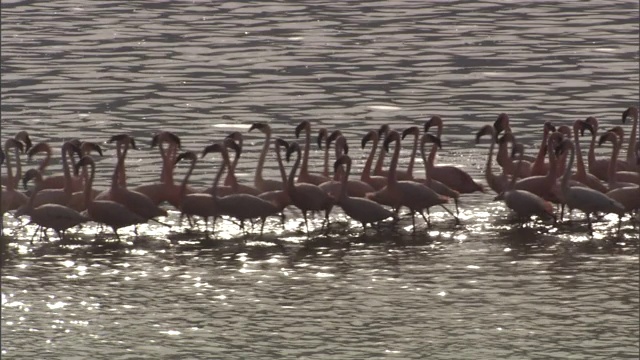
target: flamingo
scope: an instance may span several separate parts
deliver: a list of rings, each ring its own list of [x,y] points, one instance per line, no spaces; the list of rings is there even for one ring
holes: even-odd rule
[[[188,151],[180,154],[175,160],[176,164],[182,160],[186,159],[191,161],[190,166],[180,186],[180,223],[182,223],[182,218],[186,215],[191,221],[191,216],[199,216],[204,218],[205,222],[205,232],[208,237],[208,218],[220,216],[216,210],[215,200],[212,195],[208,193],[187,193],[187,188],[189,179],[195,167],[197,160],[197,156],[194,152]]]
[[[126,188],[126,177],[121,185],[119,178],[124,170],[124,162],[129,146],[135,149],[135,143],[133,138],[126,134],[122,134],[111,137],[111,141],[117,142],[119,149],[122,145],[124,147],[119,158],[113,173],[111,186],[108,200],[112,200],[123,205],[144,219],[143,223],[160,216],[167,216],[167,211],[158,207],[150,198],[143,194]]]
[[[362,149],[364,149],[368,141],[372,141],[373,143],[371,150],[363,168],[361,176],[361,181],[365,182],[372,186],[375,190],[379,190],[386,186],[387,182],[387,178],[383,176],[371,175],[371,168],[378,144],[378,132],[371,130],[363,137],[361,143]]]
[[[547,151],[549,158],[549,172],[545,175],[530,176],[530,177],[516,181],[513,188],[520,190],[526,190],[537,195],[546,200],[556,203],[560,203],[561,201],[554,189],[557,177],[557,159],[554,151]],[[558,132],[555,132],[548,137],[546,148],[553,149],[555,144],[560,142],[564,135]]]
[[[374,201],[365,198],[351,197],[348,195],[347,186],[348,177],[350,173],[352,163],[351,159],[347,154],[343,154],[334,162],[334,171],[338,174],[338,167],[344,164],[347,170],[342,171],[341,184],[341,189],[338,198],[336,202],[348,216],[355,220],[360,222],[365,230],[367,224],[374,224],[391,217],[396,221],[398,220],[397,214],[393,213]]]
[[[366,193],[376,191],[373,187],[367,183],[359,180],[347,180],[347,189],[349,196],[356,197],[365,197]],[[335,153],[336,159],[342,155],[348,153],[348,145],[345,138],[338,129],[327,138],[327,148],[331,142],[335,140]],[[341,189],[341,178],[339,172],[335,172],[334,178],[331,180],[320,184],[319,187],[329,194],[332,198],[337,199],[339,196]]]
[[[227,144],[223,145],[216,143],[206,147],[203,152],[203,156],[210,152],[222,152],[223,163],[218,171],[215,180],[212,194],[216,210],[221,214],[233,217],[239,220],[241,229],[244,230],[244,221],[249,219],[260,218],[261,222],[260,234],[262,235],[265,223],[267,217],[277,214],[280,211],[271,203],[256,196],[242,193],[231,194],[223,197],[218,197],[217,192],[217,186],[221,177],[225,167],[231,167],[227,151]],[[232,139],[227,138],[225,142],[229,142]]]
[[[590,232],[592,229],[592,225],[590,217],[591,213],[599,212],[608,213],[615,213],[621,216],[624,211],[624,206],[620,203],[606,195],[596,190],[586,187],[575,186],[570,188],[569,184],[569,180],[571,176],[572,168],[575,158],[575,146],[571,140],[565,139],[558,146],[557,152],[568,149],[570,153],[569,158],[569,162],[565,169],[561,184],[561,191],[566,204],[571,209],[577,209],[585,213]]]
[[[140,185],[131,189],[147,196],[156,206],[166,201],[177,209],[179,209],[181,203],[180,186],[174,183],[174,169],[178,152],[181,148],[181,141],[179,137],[173,133],[168,131],[162,131],[152,136],[151,148],[158,146],[162,162],[160,177],[160,181],[155,183]],[[193,188],[188,186],[185,190],[187,194],[196,192]],[[168,144],[166,150],[163,146],[164,142]]]
[[[124,227],[146,222],[144,218],[129,209],[123,205],[114,201],[108,200],[97,200],[92,197],[92,187],[95,175],[95,164],[91,156],[87,155],[82,157],[80,161],[76,164],[76,168],[90,166],[89,179],[85,185],[85,203],[87,208],[86,213],[91,220],[109,226],[113,231],[118,241],[121,241],[117,230]],[[117,174],[114,174],[113,181],[117,183]]]
[[[287,191],[283,188],[280,190],[274,190],[262,192],[258,197],[271,203],[278,209],[281,215],[281,220],[283,228],[286,220],[284,213],[284,209],[291,204],[291,200],[288,195]],[[281,184],[287,184],[287,177],[282,160],[280,150],[282,146],[287,150],[289,146],[287,142],[279,138],[274,140],[274,144],[278,166],[282,181]]]
[[[513,150],[511,156],[509,154],[508,143],[512,143],[513,148],[517,147],[513,133],[510,131],[505,131],[504,135],[498,139],[499,149],[497,155],[497,161],[502,167],[504,175],[514,175],[518,178],[525,178],[531,176],[532,163],[523,159],[521,163],[518,160],[519,168],[514,164],[513,155]],[[515,172],[520,169],[518,173]]]
[[[596,136],[599,126],[598,120],[594,117],[590,116],[584,121],[592,127],[586,128],[590,131],[592,136],[590,146],[588,152],[588,171],[602,181],[607,181],[608,179],[610,159],[597,159],[595,155]],[[626,164],[619,160],[617,160],[615,164],[615,171],[621,171],[626,168]],[[584,128],[581,132],[582,136],[584,133]]]
[[[5,160],[7,169],[7,181],[1,192],[0,201],[0,213],[3,215],[9,211],[15,210],[26,203],[28,199],[26,195],[16,190],[15,182],[13,175],[10,156],[6,156]],[[5,141],[4,148],[4,153],[9,154],[11,148],[15,149],[16,154],[24,151],[24,146],[20,141],[13,139],[9,139]]]
[[[622,122],[625,123],[627,118],[630,116],[633,118],[632,128],[629,140],[627,155],[626,159],[627,161],[627,170],[640,170],[640,167],[638,167],[638,158],[636,154],[636,150],[637,140],[636,136],[638,129],[638,107],[632,106],[623,112],[622,117]]]
[[[62,153],[63,171],[63,175],[54,175],[43,178],[43,182],[39,185],[40,189],[60,189],[64,187],[67,181],[71,181],[70,185],[73,192],[80,191],[83,189],[82,177],[78,176],[73,176],[68,172],[69,166],[69,162],[67,156],[72,156],[68,149]],[[45,142],[40,142],[30,149],[27,154],[30,161],[33,157],[33,156],[39,153],[45,153],[45,157],[40,164],[38,168],[40,173],[44,173],[50,162],[52,151],[51,146]],[[38,205],[38,201],[36,201],[36,208]],[[73,144],[71,141],[67,143]],[[79,153],[82,150],[78,149]]]
[[[531,176],[539,176],[547,174],[550,170],[550,164],[545,162],[545,158],[547,154],[548,150],[548,140],[550,133],[556,132],[556,129],[550,121],[546,121],[543,126],[543,136],[542,140],[537,156],[532,164],[531,171]]]
[[[129,148],[137,149],[134,138],[124,134],[119,134],[111,137],[108,141],[108,143],[116,142],[116,164],[112,179],[116,179],[112,183],[110,188],[99,193],[95,198],[97,200],[113,200],[112,188],[122,186],[126,186],[126,177],[124,163],[124,159],[126,156]],[[121,157],[123,159],[121,168],[119,167]]]
[[[236,131],[229,134],[227,138],[232,140],[231,142],[237,142],[236,146],[232,147],[235,151],[235,156],[233,162],[229,165],[226,178],[224,184],[232,187],[234,193],[243,193],[252,195],[257,196],[262,192],[257,188],[239,183],[235,174],[235,170],[239,161],[242,152],[243,140],[243,135],[239,132]],[[224,143],[231,147],[230,142],[229,140]]]
[[[448,198],[438,194],[433,190],[424,185],[414,181],[398,181],[396,175],[397,164],[400,152],[400,135],[397,131],[391,130],[388,134],[383,144],[387,151],[390,142],[395,141],[394,153],[390,165],[387,185],[382,189],[372,193],[367,193],[367,198],[380,203],[391,202],[393,208],[398,209],[402,206],[407,207],[410,211],[412,218],[413,231],[415,234],[415,213],[418,212],[424,217],[423,210],[436,205],[442,205],[448,202]],[[457,219],[452,212],[443,206],[452,216]],[[428,225],[430,225],[429,219],[425,218]]]
[[[35,200],[42,187],[37,185],[31,195],[27,203],[21,207],[16,212],[15,216],[28,215],[32,222],[43,228],[46,237],[46,230],[50,228],[54,230],[62,241],[64,240],[65,232],[68,229],[90,220],[89,218],[70,208],[61,204],[47,203],[39,206],[35,206]],[[39,169],[30,169],[25,174],[24,179],[25,183],[35,177],[37,183],[42,184],[43,180]]]
[[[506,131],[511,132],[510,121],[509,116],[505,113],[499,114],[497,119],[494,123],[493,126],[496,136],[495,140],[497,144],[499,139],[498,136],[502,131]],[[530,156],[522,153],[524,164],[529,163],[534,163],[537,157]],[[507,160],[502,155],[497,158],[497,162],[500,167],[504,167],[503,160]],[[512,151],[510,158],[512,163],[517,161],[516,155],[517,151]],[[518,144],[513,143],[514,148]]]
[[[586,128],[592,133],[591,125],[585,121],[581,120],[576,120],[573,124],[574,143],[576,155],[576,171],[574,175],[572,175],[572,179],[580,182],[593,189],[603,193],[607,193],[607,189],[603,184],[596,176],[590,173],[587,173],[584,163],[579,141],[579,132],[583,133]]]
[[[299,138],[300,134],[304,129],[305,133],[305,142],[304,155],[300,169],[300,173],[298,177],[298,183],[309,183],[314,185],[318,185],[326,181],[331,180],[327,177],[319,174],[310,174],[308,171],[308,165],[310,146],[310,123],[306,120],[304,120],[296,127],[295,132],[296,138]]]
[[[43,181],[40,170],[32,169],[41,176],[32,175],[30,176],[36,178],[37,185],[35,186],[40,189],[32,202],[35,208],[48,203],[66,206],[70,203],[73,192],[77,190],[74,187],[74,180],[71,175],[71,171],[69,165],[68,157],[73,151],[81,156],[81,150],[71,142],[65,142],[62,147],[62,157],[64,182],[62,188],[47,188],[37,181],[41,180]],[[82,184],[79,178],[76,178],[75,184]],[[40,143],[31,149],[37,149],[39,145],[47,143]],[[25,177],[23,181],[26,187],[27,178]]]
[[[427,186],[439,194],[449,198],[453,198],[456,209],[456,216],[459,216],[459,199],[460,193],[450,188],[444,184],[431,178],[430,173],[433,166],[434,156],[431,155],[436,153],[432,150],[429,155],[429,159],[427,160],[425,148],[426,143],[430,142],[434,144],[433,146],[437,146],[441,148],[441,143],[439,138],[431,134],[426,133],[421,137],[420,146],[421,155],[425,169],[425,179],[414,179],[414,180]],[[418,132],[419,132],[419,128],[415,127]]]
[[[478,191],[484,192],[483,187],[474,181],[468,173],[454,166],[435,166],[435,164],[431,170],[431,175],[432,179],[439,181],[446,185],[450,188],[462,194],[471,193]],[[427,132],[431,126],[437,126],[437,130],[436,137],[441,138],[443,126],[443,120],[438,116],[434,116],[424,124],[424,131]]]
[[[82,173],[78,172],[79,168],[76,167],[74,162],[73,168],[75,177],[79,177],[80,183],[82,184],[82,188],[78,191],[73,192],[67,206],[72,209],[78,212],[86,210],[86,206],[84,200],[84,188],[89,176],[86,167],[82,167]],[[86,155],[90,155],[90,153],[95,151],[101,156],[103,156],[102,148],[98,145],[92,142],[85,141],[81,142],[79,141],[70,141],[75,145],[79,147],[81,155],[80,158]],[[92,189],[92,197],[94,198],[100,193],[96,189]],[[73,160],[74,151],[69,154]]]
[[[490,188],[495,192],[499,194],[506,190],[509,182],[509,178],[506,174],[502,173],[499,175],[494,175],[492,168],[492,161],[495,144],[497,142],[496,137],[496,132],[495,128],[490,125],[484,125],[476,134],[476,144],[478,144],[482,136],[487,135],[491,135],[492,140],[490,146],[489,152],[485,168],[485,177]]]
[[[297,156],[295,161],[290,171],[285,190],[291,200],[291,204],[300,209],[303,215],[307,234],[309,234],[307,215],[307,211],[316,211],[325,210],[325,221],[328,223],[329,214],[333,206],[334,200],[326,193],[316,185],[309,183],[294,183],[294,179],[297,171],[300,166],[301,156],[300,148],[298,142],[293,142],[288,147],[286,153],[286,160],[290,161],[291,154],[295,152]]]
[[[254,187],[261,192],[266,192],[282,190],[283,188],[283,182],[270,179],[264,179],[262,176],[263,169],[267,153],[269,150],[272,131],[270,126],[265,123],[253,123],[249,129],[249,132],[256,129],[265,134],[265,139],[256,169],[254,180]]]
[[[32,146],[32,143],[28,134],[26,131],[19,131],[14,137],[15,140],[24,143],[23,152],[29,151]],[[15,154],[16,165],[15,163],[16,170],[16,174],[13,178],[13,187],[17,188],[19,184],[19,181],[22,177],[22,169],[21,165],[20,154],[16,149]],[[8,175],[3,175],[0,179],[0,183],[5,186],[8,184]],[[9,156],[9,154],[6,155]]]
[[[608,183],[609,191],[619,187],[625,187],[634,185],[639,186],[640,184],[640,173],[629,171],[615,171],[615,167],[619,154],[622,143],[622,129],[618,126],[617,126],[604,133],[600,138],[599,145],[600,146],[606,141],[610,141],[613,145],[613,150],[610,162],[609,161],[608,178]]]
[[[381,146],[380,153],[379,157],[375,165],[373,172],[374,175],[388,178],[388,171],[382,169],[384,163],[384,159],[387,152],[383,145]],[[384,141],[386,137],[390,130],[389,125],[383,124],[378,131],[377,142]],[[407,180],[411,180],[411,175],[403,170],[396,170],[396,179],[402,181]]]
[[[535,215],[543,219],[553,218],[555,222],[555,216],[553,211],[553,207],[549,202],[532,192],[515,188],[517,177],[512,176],[511,180],[504,191],[500,192],[494,199],[494,201],[502,200],[511,210],[515,212],[519,219],[522,226],[524,220],[528,220]],[[516,167],[521,167],[522,163],[522,153],[519,153],[520,157]]]

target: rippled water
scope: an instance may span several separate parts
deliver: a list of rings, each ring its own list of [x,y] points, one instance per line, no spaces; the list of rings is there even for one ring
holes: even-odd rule
[[[34,140],[56,144],[73,137],[102,142],[115,133],[128,132],[137,138],[142,148],[127,159],[130,185],[156,181],[160,159],[149,147],[150,135],[162,128],[181,135],[185,149],[198,150],[236,129],[245,132],[253,121],[269,121],[276,135],[293,141],[293,125],[309,119],[314,127],[340,128],[352,144],[351,155],[360,161],[365,155],[357,145],[366,131],[387,123],[400,130],[439,113],[446,122],[440,164],[458,164],[480,180],[488,146],[472,144],[475,130],[507,111],[517,135],[533,153],[545,119],[560,125],[595,115],[603,128],[619,124],[622,110],[638,102],[638,5],[637,1],[425,2],[420,1],[330,2],[322,0],[297,3],[268,2],[132,1],[2,2],[2,139],[26,128]],[[241,235],[233,223],[218,224],[220,241],[205,241],[203,234],[182,228],[141,227],[141,237],[126,232],[126,243],[113,244],[95,228],[85,226],[72,244],[28,243],[35,229],[10,216],[5,217],[2,256],[2,357],[10,358],[418,358],[448,359],[477,358],[637,359],[639,349],[638,312],[638,231],[627,217],[617,235],[615,216],[601,220],[591,238],[577,212],[572,223],[553,228],[540,223],[522,228],[513,225],[502,203],[492,202],[493,194],[472,194],[462,197],[462,225],[455,227],[442,211],[436,211],[431,230],[420,220],[416,236],[411,236],[409,219],[402,220],[399,229],[361,234],[360,228],[335,210],[333,231],[328,236],[315,231],[309,239],[301,231],[294,210],[283,232],[277,220],[270,221],[265,239]],[[263,137],[252,133],[245,136],[246,149],[239,167],[240,180],[249,184]],[[97,160],[97,187],[105,187],[114,162],[114,149],[108,145],[104,158]],[[209,159],[192,178],[196,186],[210,183],[218,161]],[[313,166],[320,166],[320,151],[312,153]],[[276,177],[275,166],[268,164],[265,176]],[[173,224],[178,218],[174,211],[166,221]]]

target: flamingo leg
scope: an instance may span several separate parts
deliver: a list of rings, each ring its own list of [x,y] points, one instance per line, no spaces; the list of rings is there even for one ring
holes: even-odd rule
[[[305,225],[307,233],[308,236],[309,234],[309,230],[307,216],[307,212],[305,209],[303,212],[302,210]]]
[[[260,236],[264,235],[263,234],[263,232],[266,220],[266,217],[262,217],[261,219]]]
[[[282,228],[284,231],[285,227],[285,224],[286,220],[285,215],[283,210],[281,213],[281,220]]]
[[[459,218],[455,215],[454,215],[452,211],[447,208],[443,205],[441,204],[440,206],[447,211],[450,215],[454,217],[457,226],[458,225],[460,224],[460,222]]]

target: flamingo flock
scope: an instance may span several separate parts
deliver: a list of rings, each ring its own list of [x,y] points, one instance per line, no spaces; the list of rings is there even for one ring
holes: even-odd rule
[[[468,193],[495,191],[494,201],[503,201],[521,224],[534,220],[557,223],[563,221],[565,210],[583,212],[589,232],[593,232],[592,217],[597,214],[618,214],[618,230],[623,217],[629,215],[636,221],[640,207],[640,142],[638,138],[638,107],[630,107],[622,113],[622,125],[632,120],[630,135],[625,147],[625,131],[621,125],[602,131],[594,117],[574,121],[570,126],[544,122],[539,150],[535,156],[528,156],[512,131],[507,114],[500,114],[494,123],[483,125],[475,135],[477,145],[485,135],[489,137],[490,145],[484,170],[486,187],[459,167],[436,165],[437,152],[443,149],[444,120],[438,116],[431,117],[422,127],[416,126],[396,130],[387,125],[368,131],[362,138],[361,149],[372,143],[360,174],[354,170],[347,140],[339,130],[318,129],[317,145],[324,150],[324,171],[314,171],[309,168],[312,131],[310,122],[302,120],[293,133],[296,139],[273,138],[271,127],[266,123],[253,123],[248,132],[254,134],[256,130],[264,134],[264,143],[256,165],[253,185],[238,182],[235,171],[242,153],[244,133],[234,132],[199,151],[184,151],[179,136],[166,130],[155,134],[151,140],[152,148],[158,148],[162,162],[158,182],[128,187],[125,160],[130,149],[137,149],[135,139],[127,134],[114,135],[107,141],[116,147],[116,164],[111,175],[109,189],[93,189],[96,173],[95,156],[103,156],[102,148],[95,143],[78,140],[64,142],[60,148],[62,159],[62,174],[47,175],[54,147],[44,142],[33,145],[28,134],[23,131],[5,141],[0,157],[6,168],[6,175],[2,177],[1,211],[15,217],[26,216],[44,232],[52,228],[62,240],[67,230],[91,221],[109,227],[119,241],[118,229],[153,221],[166,226],[161,220],[168,215],[166,205],[180,211],[180,225],[186,217],[191,227],[195,227],[194,218],[203,218],[205,235],[215,234],[215,223],[222,217],[235,221],[245,232],[245,221],[259,222],[261,236],[267,217],[280,217],[284,229],[286,208],[292,207],[300,210],[305,230],[309,234],[309,217],[319,212],[323,217],[322,229],[330,229],[330,213],[339,206],[348,217],[362,225],[362,231],[386,221],[393,225],[399,221],[401,208],[408,209],[414,233],[417,227],[415,217],[419,215],[431,226],[430,212],[432,208],[445,209],[455,224],[459,224],[460,203]],[[219,165],[210,187],[200,188],[189,182],[201,159],[212,153],[218,157]],[[414,136],[407,169],[398,169],[402,140]],[[264,179],[263,168],[272,150],[280,177],[273,179]],[[30,159],[41,153],[46,154],[38,167],[22,172],[21,157],[25,152]],[[414,166],[419,150],[424,168],[424,177],[414,177]],[[613,148],[610,158],[596,157],[596,149],[609,145]],[[181,181],[174,181],[174,171],[179,164],[185,164],[186,173]],[[586,134],[590,135],[586,163],[583,155],[580,140]],[[28,182],[34,182],[33,191],[20,191],[21,182],[26,190]],[[387,169],[383,167],[388,152],[392,156]],[[494,172],[494,153],[496,161],[502,171]],[[335,149],[335,159],[330,158],[330,146]],[[456,210],[449,209],[452,200]]]

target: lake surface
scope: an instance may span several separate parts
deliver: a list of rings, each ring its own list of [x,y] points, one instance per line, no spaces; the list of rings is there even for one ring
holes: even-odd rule
[[[360,150],[361,136],[387,122],[396,130],[421,124],[436,113],[446,121],[438,163],[459,165],[481,182],[489,144],[474,145],[474,133],[502,112],[510,114],[513,130],[531,155],[536,151],[546,119],[559,126],[595,115],[604,129],[621,124],[621,112],[639,101],[638,1],[456,1],[304,2],[94,1],[2,2],[2,139],[27,129],[34,142],[47,141],[56,146],[74,137],[103,143],[117,133],[133,134],[142,149],[128,152],[128,181],[131,186],[157,181],[161,158],[149,147],[152,134],[165,129],[181,135],[183,148],[196,151],[238,129],[247,136],[237,175],[242,183],[251,183],[263,136],[246,131],[253,122],[270,122],[276,136],[295,141],[294,128],[301,120],[310,120],[314,134],[319,128],[340,129],[350,142],[355,171],[360,171],[369,148]],[[154,225],[140,227],[141,237],[125,230],[122,245],[93,226],[84,226],[70,245],[29,241],[36,229],[25,219],[3,218],[2,277],[2,358],[13,359],[265,358],[594,359],[639,358],[639,298],[638,225],[626,216],[619,234],[615,215],[596,222],[594,235],[589,237],[582,213],[557,227],[538,222],[519,228],[492,193],[463,195],[459,227],[441,210],[432,211],[431,229],[420,219],[414,236],[408,216],[397,227],[365,232],[337,209],[332,214],[332,231],[323,235],[317,218],[309,238],[302,231],[298,210],[291,210],[283,231],[277,219],[269,220],[265,236],[244,235],[229,221],[218,222],[217,240],[205,241],[203,233],[178,226],[175,210],[163,221],[176,225],[170,228]],[[106,188],[115,160],[115,147],[104,143],[105,156],[97,159],[96,188]],[[209,186],[220,162],[215,156],[201,162],[191,179],[195,187]],[[313,172],[321,167],[322,152],[312,145],[311,164]],[[265,177],[278,177],[272,158],[266,165]],[[409,145],[405,144],[399,164],[407,166]],[[57,152],[50,171],[61,172]],[[178,166],[176,180],[182,179],[186,167]],[[606,146],[597,153],[605,157],[611,150]]]

